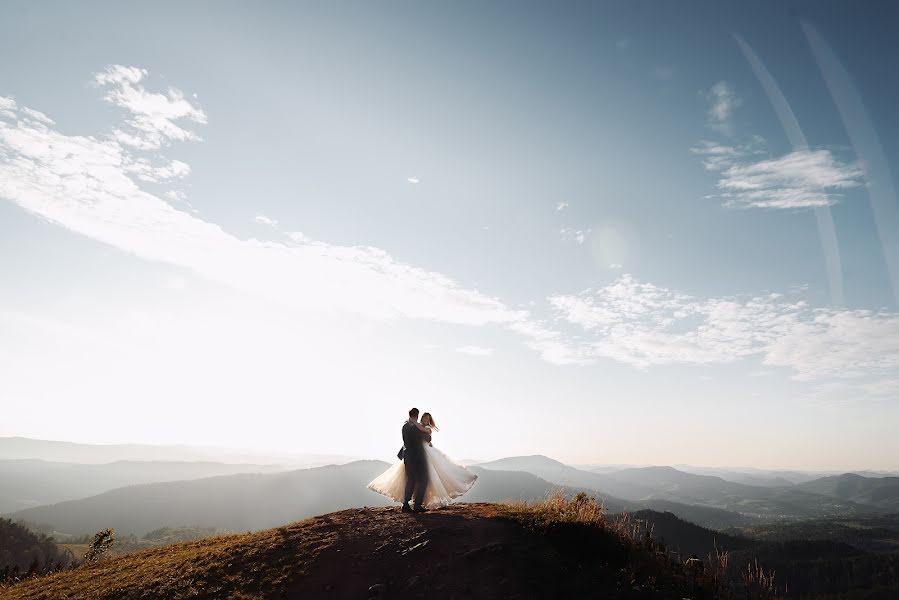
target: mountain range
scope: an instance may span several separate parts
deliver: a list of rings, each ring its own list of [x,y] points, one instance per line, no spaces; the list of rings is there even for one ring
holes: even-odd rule
[[[282,465],[231,464],[215,462],[161,461],[118,461],[105,464],[85,464],[52,462],[34,459],[17,459],[13,460],[0,460],[0,513],[11,512],[26,508],[92,496],[116,488],[138,484],[177,480],[185,480],[252,472],[272,472],[286,470]]]
[[[255,530],[344,508],[388,505],[388,501],[364,487],[389,464],[381,461],[360,461],[299,469],[277,464],[228,463],[205,461],[119,461],[102,464],[79,464],[20,458],[0,460],[0,512],[45,533],[80,535],[107,527],[139,535],[164,526],[201,526],[238,531]],[[899,510],[899,478],[881,475],[870,477],[854,474],[831,475],[797,483],[784,477],[786,482],[779,486],[766,475],[760,486],[733,481],[718,475],[693,473],[665,466],[623,468],[599,472],[573,467],[542,455],[505,458],[470,466],[480,479],[463,500],[469,502],[524,501],[545,498],[552,490],[563,489],[567,493],[584,492],[603,501],[608,512],[651,510],[672,513],[681,518],[714,529],[745,527],[753,522],[882,514]],[[28,446],[19,438],[8,444],[0,437],[0,456],[22,451]],[[76,449],[75,456],[99,457],[95,450]],[[33,444],[46,455],[57,442]]]

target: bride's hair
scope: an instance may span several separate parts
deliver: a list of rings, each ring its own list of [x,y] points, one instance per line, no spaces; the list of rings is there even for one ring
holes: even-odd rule
[[[437,427],[435,422],[433,418],[429,412],[425,412],[421,417],[421,421],[424,421],[427,416],[429,426],[436,431],[439,431],[439,428]]]

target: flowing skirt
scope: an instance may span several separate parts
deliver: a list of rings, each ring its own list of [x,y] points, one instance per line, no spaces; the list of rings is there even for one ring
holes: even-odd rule
[[[453,499],[460,497],[470,489],[477,479],[477,475],[460,465],[432,446],[425,444],[424,446],[428,469],[428,483],[423,504],[429,508],[447,505]],[[368,488],[397,502],[402,502],[404,498],[406,476],[404,464],[401,460],[368,484]]]

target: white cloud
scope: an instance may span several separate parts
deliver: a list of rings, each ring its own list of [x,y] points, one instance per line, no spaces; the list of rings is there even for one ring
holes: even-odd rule
[[[274,227],[278,225],[278,221],[269,217],[265,215],[257,215],[254,219],[256,223],[268,226]]]
[[[286,235],[294,242],[300,244],[309,243],[313,241],[312,239],[301,232],[296,231],[294,232],[287,232]]]
[[[583,244],[592,229],[580,230],[569,228],[564,228],[560,230],[560,234],[563,240],[572,241],[578,244]]]
[[[526,345],[540,354],[541,358],[547,362],[557,365],[587,365],[593,363],[593,358],[588,351],[567,339],[558,331],[536,321],[523,319],[508,325],[510,329],[526,337]]]
[[[129,111],[132,116],[126,120],[127,130],[116,130],[113,135],[117,142],[140,149],[156,149],[172,140],[199,140],[196,134],[176,123],[186,120],[201,124],[208,122],[205,112],[186,99],[181,91],[175,88],[169,88],[167,94],[149,92],[140,84],[147,74],[147,70],[119,65],[112,65],[102,72],[95,75],[94,80],[96,84],[106,89],[105,100]]]
[[[555,207],[556,212],[560,212],[568,208],[569,207],[569,203],[565,201],[561,201],[557,203],[556,208]]]
[[[719,81],[705,94],[710,103],[707,118],[707,123],[710,128],[726,135],[732,135],[733,131],[733,127],[731,121],[731,117],[735,108],[739,106],[741,102],[731,86],[725,81]]]
[[[798,378],[881,376],[899,371],[899,314],[860,311],[816,310],[776,295],[750,298],[697,298],[633,280],[629,275],[597,291],[549,298],[559,317],[580,330],[576,335],[563,334],[556,328],[475,289],[464,287],[445,275],[403,263],[382,250],[366,246],[340,246],[313,240],[299,232],[286,233],[293,243],[241,239],[141,188],[137,182],[150,178],[155,181],[186,176],[190,167],[177,161],[167,161],[121,140],[117,130],[106,136],[70,136],[54,128],[51,121],[0,96],[0,196],[47,221],[139,257],[187,268],[202,276],[301,310],[350,313],[374,319],[409,318],[470,325],[499,324],[518,334],[547,362],[564,365],[587,364],[603,356],[640,367],[668,363],[724,363],[755,355],[767,365],[789,367]],[[124,86],[134,86],[146,75],[142,70],[123,69],[114,76]],[[711,151],[703,155],[709,160],[732,156],[727,149]],[[589,231],[569,230],[574,241],[582,243]],[[171,197],[183,201],[182,192]]]
[[[185,267],[209,279],[297,308],[330,312],[345,311],[376,319],[404,318],[423,319],[462,324],[509,323],[526,318],[525,312],[508,309],[502,302],[472,289],[464,288],[445,275],[405,264],[379,249],[366,246],[340,246],[308,240],[301,245],[287,245],[278,242],[240,239],[140,188],[136,181],[145,173],[149,155],[136,153],[158,146],[168,139],[197,139],[194,135],[173,123],[181,118],[204,123],[207,117],[172,89],[165,95],[148,92],[139,85],[147,73],[139,68],[111,67],[95,77],[99,84],[111,87],[106,99],[131,110],[130,125],[144,143],[136,145],[122,139],[119,129],[111,135],[96,137],[64,134],[30,115],[9,99],[3,99],[4,110],[14,114],[0,118],[0,196],[47,221],[142,258]],[[170,175],[187,172],[176,163],[166,163]]]
[[[619,270],[623,268],[623,265],[616,263],[612,263],[608,265],[609,269],[615,270]]]
[[[764,365],[788,367],[799,380],[866,377],[899,372],[899,314],[861,310],[813,309],[801,301],[789,301],[779,293],[753,297],[699,298],[638,281],[625,274],[609,286],[572,295],[555,295],[549,301],[564,320],[579,327],[587,337],[570,340],[581,355],[593,359],[604,357],[643,368],[660,364],[704,364],[727,363],[748,357],[759,357]]]
[[[746,208],[794,209],[827,206],[837,203],[840,191],[859,186],[862,172],[858,165],[845,163],[836,159],[829,150],[797,150],[776,158],[758,158],[759,151],[749,147],[734,147],[703,140],[692,152],[703,157],[703,167],[720,175],[717,185],[725,205]]]
[[[494,349],[490,348],[486,348],[477,346],[470,345],[468,346],[463,346],[456,349],[457,352],[474,356],[485,357],[489,357],[494,353]]]
[[[420,179],[416,177],[409,177],[406,181],[412,184],[416,184],[420,183]]]
[[[155,165],[148,160],[143,158],[139,158],[124,164],[124,170],[129,173],[133,174],[143,181],[155,183],[161,183],[176,179],[180,179],[186,177],[190,172],[190,166],[182,161],[174,160],[168,162],[161,165]]]

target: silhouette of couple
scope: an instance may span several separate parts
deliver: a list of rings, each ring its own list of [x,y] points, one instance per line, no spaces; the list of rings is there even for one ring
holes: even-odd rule
[[[368,484],[368,488],[402,504],[402,512],[424,513],[430,508],[442,506],[466,493],[476,481],[477,476],[432,446],[432,434],[438,430],[433,417],[430,413],[423,413],[419,422],[419,410],[413,407],[409,412],[409,418],[402,426],[403,445],[398,454],[400,461]],[[409,505],[414,499],[414,506]]]

